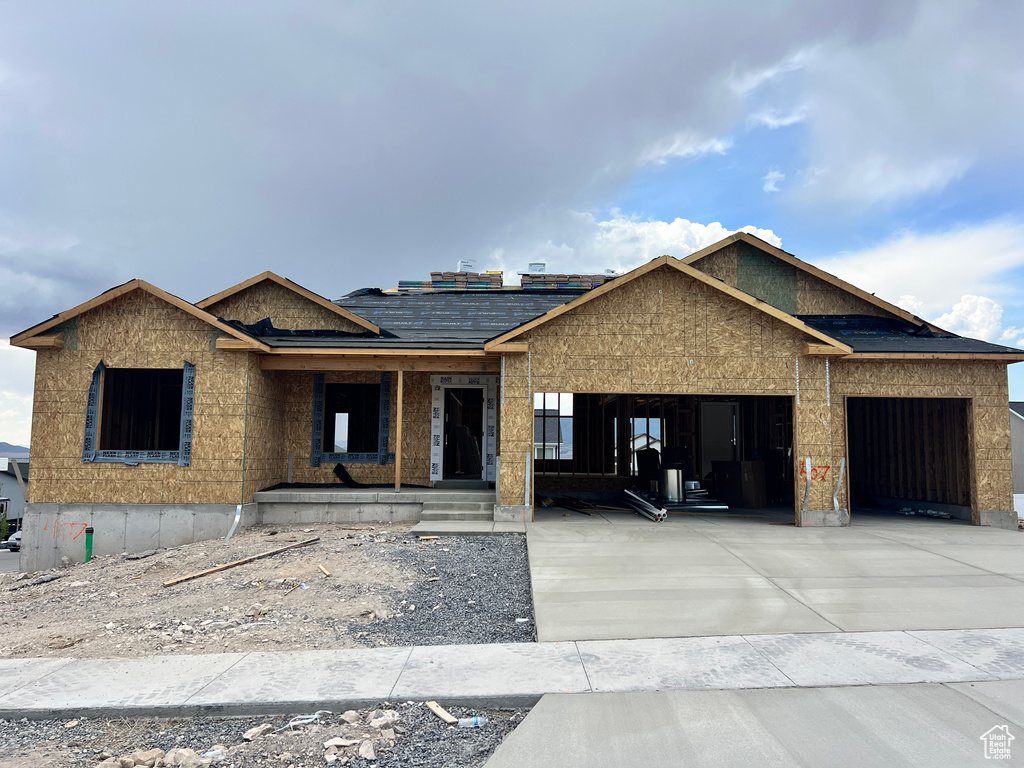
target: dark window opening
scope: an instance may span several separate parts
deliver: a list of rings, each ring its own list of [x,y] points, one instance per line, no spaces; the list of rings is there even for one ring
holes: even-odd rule
[[[380,386],[376,384],[326,384],[324,395],[324,419],[322,449],[323,453],[375,453],[379,452],[380,430]]]
[[[120,369],[108,368],[103,372],[102,401],[99,418],[100,425],[99,451],[178,451],[181,437],[183,378],[181,369]]]

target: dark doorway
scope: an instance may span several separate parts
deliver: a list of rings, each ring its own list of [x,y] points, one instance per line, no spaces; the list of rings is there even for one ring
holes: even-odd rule
[[[885,509],[905,513],[911,512],[971,519],[970,439],[969,441],[970,401],[966,399],[944,398],[851,398],[847,399],[848,446],[851,505],[855,509]]]
[[[443,475],[444,479],[480,479],[482,472],[482,454],[481,449],[483,434],[484,410],[484,390],[480,388],[450,388],[445,388],[444,403],[444,432]]]
[[[702,476],[707,476],[712,470],[715,461],[733,462],[737,460],[738,436],[738,402],[701,402],[701,442]]]

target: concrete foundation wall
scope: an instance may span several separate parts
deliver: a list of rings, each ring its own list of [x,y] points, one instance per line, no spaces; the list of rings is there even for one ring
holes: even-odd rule
[[[325,523],[369,523],[373,522],[380,523],[418,522],[422,511],[422,504],[409,503],[393,504],[371,502],[359,504],[343,503],[325,503],[264,503],[259,505],[263,524],[276,525]]]
[[[845,509],[833,510],[835,509],[828,509],[824,510],[809,510],[800,512],[800,525],[803,527],[844,527],[850,525],[850,515],[849,510]]]
[[[55,503],[33,503],[26,506],[20,562],[20,570],[33,572],[59,566],[64,555],[76,562],[83,562],[85,554],[85,527],[90,526],[94,529],[93,554],[99,556],[178,546],[186,543],[225,537],[234,519],[237,505],[222,504],[102,504]],[[239,528],[258,524],[256,504],[245,504]]]

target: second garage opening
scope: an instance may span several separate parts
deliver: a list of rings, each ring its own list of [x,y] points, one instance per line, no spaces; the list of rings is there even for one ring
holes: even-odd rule
[[[971,519],[971,481],[969,443],[970,400],[958,398],[847,398],[847,411],[849,471],[851,511],[882,510],[906,515]]]

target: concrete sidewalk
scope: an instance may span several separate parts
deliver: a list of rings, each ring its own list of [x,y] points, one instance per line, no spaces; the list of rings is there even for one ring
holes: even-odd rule
[[[924,683],[947,683],[1024,679],[1024,628],[1008,629],[766,635],[460,646],[426,646],[348,650],[148,657],[139,659],[87,659],[53,658],[0,660],[0,718],[79,716],[155,716],[284,714],[367,707],[381,701],[436,700],[453,705],[490,706],[534,705],[544,694],[722,689],[797,688]]]

